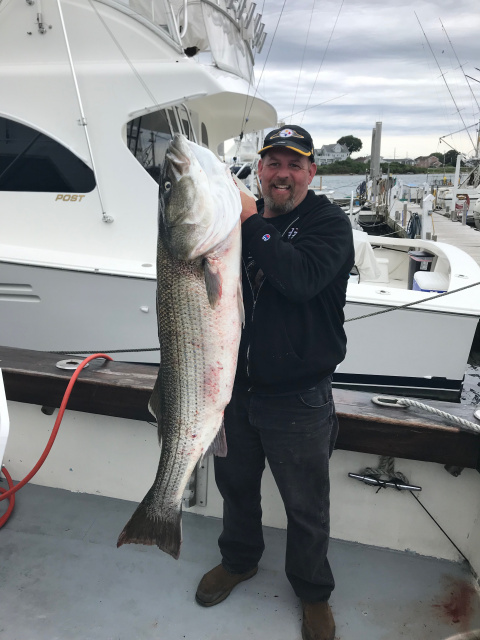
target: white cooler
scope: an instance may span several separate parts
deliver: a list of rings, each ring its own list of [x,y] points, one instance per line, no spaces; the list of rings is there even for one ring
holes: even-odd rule
[[[445,274],[433,272],[422,271],[418,271],[414,274],[413,283],[413,290],[427,292],[433,292],[442,293],[448,290],[449,279]]]

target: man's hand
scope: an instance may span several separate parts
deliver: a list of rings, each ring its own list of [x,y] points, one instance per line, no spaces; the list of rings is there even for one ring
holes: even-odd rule
[[[253,215],[257,213],[256,200],[252,197],[240,190],[240,194],[242,206],[241,220],[242,225],[244,221]]]

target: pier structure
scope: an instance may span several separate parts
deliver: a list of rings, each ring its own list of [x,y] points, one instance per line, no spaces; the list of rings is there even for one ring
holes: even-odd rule
[[[472,257],[480,265],[480,231],[462,222],[461,216],[452,215],[448,210],[432,210],[433,196],[427,194],[423,199],[421,195],[421,189],[418,196],[415,200],[407,201],[395,198],[391,200],[385,220],[392,230],[396,232],[402,237],[408,237],[408,230],[410,222],[415,215],[422,221],[423,237],[429,239],[450,244],[460,249]]]

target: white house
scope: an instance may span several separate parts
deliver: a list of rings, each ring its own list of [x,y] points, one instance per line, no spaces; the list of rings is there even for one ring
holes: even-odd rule
[[[343,161],[347,159],[350,155],[347,147],[341,144],[335,143],[336,144],[323,145],[319,150],[315,148],[315,162],[317,165],[328,164],[338,161]]]

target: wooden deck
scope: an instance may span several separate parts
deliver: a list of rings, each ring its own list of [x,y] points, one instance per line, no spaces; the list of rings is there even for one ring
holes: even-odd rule
[[[412,459],[480,470],[480,437],[450,425],[437,416],[418,409],[402,409],[378,407],[371,402],[375,394],[334,389],[334,397],[341,430],[336,445],[337,449]],[[73,390],[68,407],[72,410],[144,421],[153,420],[146,407],[158,373],[155,366],[114,361],[109,362],[100,359],[92,361],[81,373]],[[56,363],[66,357],[53,354],[0,346],[0,362],[8,400],[55,408],[59,407],[72,372],[56,368]],[[429,400],[429,405],[474,422],[473,406]]]
[[[480,232],[468,225],[464,225],[459,221],[453,221],[442,212],[433,212],[433,222],[434,234],[438,242],[442,242],[450,244],[462,250],[469,255],[480,265]],[[404,204],[407,204],[407,211],[413,213],[415,212],[421,215],[421,205],[411,202],[406,203],[400,201],[396,201],[395,205],[392,209],[388,223],[402,236],[406,237],[406,225],[403,226],[394,220],[396,211],[402,212]],[[410,218],[410,214],[408,214],[406,224]]]
[[[459,221],[454,222],[449,218],[434,211],[433,218],[434,233],[437,237],[437,241],[448,243],[462,250],[469,255],[480,265],[480,232],[467,225],[462,225]]]

